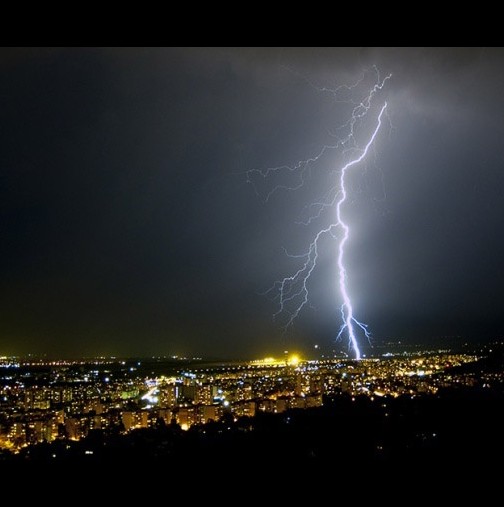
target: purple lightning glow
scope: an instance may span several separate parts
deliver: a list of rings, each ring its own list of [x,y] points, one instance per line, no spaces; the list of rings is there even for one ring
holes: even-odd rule
[[[341,207],[345,201],[347,196],[347,192],[345,186],[345,177],[346,173],[351,167],[356,165],[365,158],[370,147],[374,142],[382,123],[382,116],[388,106],[386,101],[379,112],[377,125],[370,139],[359,157],[349,162],[342,168],[340,176],[340,188],[341,196],[337,203],[336,207],[337,225],[343,229],[343,235],[339,242],[338,255],[339,288],[343,299],[343,303],[341,307],[341,312],[343,323],[338,334],[339,339],[346,328],[347,329],[350,342],[355,354],[356,359],[360,359],[361,354],[355,334],[353,323],[361,328],[368,339],[371,338],[366,325],[358,321],[353,315],[353,309],[346,285],[346,280],[347,276],[343,261],[344,253],[344,248],[349,236],[349,227],[344,221],[341,215]]]
[[[253,175],[266,179],[272,175],[284,171],[298,174],[298,181],[293,185],[280,183],[266,194],[266,202],[278,190],[297,190],[304,185],[309,166],[317,162],[328,150],[342,149],[344,154],[350,151],[359,153],[341,168],[338,181],[329,189],[324,198],[306,207],[312,213],[307,220],[299,222],[307,226],[319,219],[326,210],[335,210],[335,220],[318,231],[311,242],[306,253],[299,255],[291,255],[286,252],[289,257],[304,260],[303,264],[295,273],[276,282],[265,294],[274,294],[279,303],[279,309],[273,316],[288,315],[284,329],[288,329],[308,302],[308,282],[316,266],[319,255],[319,240],[328,233],[337,240],[337,229],[341,229],[342,233],[339,238],[337,262],[338,268],[338,285],[342,300],[341,310],[342,324],[336,338],[340,339],[345,331],[348,333],[349,345],[357,359],[362,358],[356,334],[356,328],[360,329],[369,341],[370,335],[366,325],[355,318],[351,301],[347,288],[347,274],[344,262],[345,246],[350,236],[350,228],[342,216],[342,209],[347,197],[345,179],[348,171],[364,161],[380,130],[387,107],[387,101],[379,108],[374,129],[363,149],[359,148],[356,139],[356,131],[372,109],[372,100],[377,93],[382,90],[390,75],[380,80],[377,68],[372,68],[376,74],[376,82],[364,97],[353,107],[350,119],[340,129],[347,129],[347,134],[332,145],[324,145],[316,155],[293,166],[284,166],[260,170],[247,171],[247,181],[253,183],[257,194],[257,188],[253,179]],[[361,85],[365,75],[358,82],[351,86],[341,86],[335,89],[322,88],[317,90],[321,92],[329,92],[337,99],[342,90],[351,92]]]

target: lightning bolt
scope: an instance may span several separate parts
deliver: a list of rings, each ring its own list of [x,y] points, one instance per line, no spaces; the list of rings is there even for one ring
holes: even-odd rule
[[[376,127],[362,153],[355,159],[349,162],[342,168],[340,176],[340,188],[341,196],[337,203],[336,208],[337,225],[343,229],[343,235],[339,242],[338,251],[338,260],[339,286],[343,301],[341,308],[341,312],[343,323],[338,334],[338,340],[346,329],[348,332],[350,343],[355,353],[356,359],[360,359],[361,354],[356,337],[354,328],[354,324],[361,328],[367,338],[370,339],[370,335],[367,329],[367,325],[360,322],[353,315],[353,309],[346,285],[347,274],[343,263],[344,255],[344,248],[349,236],[349,227],[344,221],[341,214],[341,208],[347,197],[347,192],[345,186],[345,176],[348,170],[353,166],[357,165],[365,158],[379,131],[382,123],[382,117],[387,107],[387,102],[385,102],[379,113]]]
[[[328,234],[338,240],[337,229],[342,231],[339,238],[337,259],[338,271],[338,285],[342,300],[340,311],[343,320],[336,339],[341,339],[346,330],[350,346],[357,360],[361,357],[356,331],[360,330],[369,341],[371,336],[367,325],[356,319],[347,287],[347,273],[344,262],[345,247],[350,235],[350,226],[343,220],[342,209],[348,194],[345,183],[347,173],[364,161],[380,130],[387,107],[386,100],[378,109],[374,128],[364,147],[358,147],[355,133],[372,109],[372,102],[377,93],[382,90],[390,75],[381,80],[377,68],[373,67],[376,78],[375,83],[360,101],[353,102],[354,106],[349,120],[337,130],[348,132],[333,144],[323,146],[315,155],[292,166],[281,166],[261,170],[255,169],[247,171],[247,181],[253,184],[255,191],[259,195],[256,180],[261,178],[265,180],[271,176],[283,173],[297,174],[297,181],[293,184],[279,183],[266,193],[265,201],[269,200],[274,193],[280,190],[294,191],[304,186],[310,167],[318,161],[330,150],[342,149],[344,154],[351,152],[355,155],[339,170],[339,176],[323,198],[304,207],[308,210],[308,220],[297,222],[308,226],[319,219],[326,210],[333,210],[333,219],[329,225],[319,229],[310,243],[307,251],[300,255],[293,255],[285,251],[290,258],[302,259],[301,267],[292,274],[278,281],[262,294],[273,294],[279,303],[278,311],[274,314],[274,318],[287,314],[285,329],[290,327],[308,302],[309,298],[308,282],[317,265],[319,254],[319,244],[322,237]],[[365,79],[365,73],[354,85],[341,85],[335,89],[325,88],[315,88],[321,92],[330,92],[339,102],[339,95],[343,92],[352,92],[360,86]]]

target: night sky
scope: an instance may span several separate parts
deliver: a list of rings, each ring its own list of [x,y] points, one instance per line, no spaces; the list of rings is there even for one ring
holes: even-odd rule
[[[309,229],[296,223],[308,199],[315,197],[320,175],[337,168],[338,157],[313,168],[313,185],[296,192],[279,192],[267,202],[247,183],[246,170],[295,163],[318,152],[334,128],[347,120],[348,106],[315,89],[355,82],[366,68],[376,65],[382,75],[393,73],[382,98],[388,100],[389,121],[379,136],[370,158],[352,177],[346,217],[353,233],[347,248],[349,288],[358,318],[368,323],[375,339],[419,342],[457,335],[460,342],[501,336],[504,277],[504,49],[304,49],[71,49],[3,49],[0,54],[0,355],[34,353],[54,356],[175,354],[232,357],[270,356],[286,349],[312,350],[315,344],[331,349],[339,328],[338,295],[335,287],[334,242],[328,242],[310,286],[313,298],[288,334],[272,318],[278,305],[261,294],[296,265],[282,250],[298,251],[312,238]]]

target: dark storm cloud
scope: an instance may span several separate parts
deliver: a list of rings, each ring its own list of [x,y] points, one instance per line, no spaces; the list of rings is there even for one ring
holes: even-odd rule
[[[0,55],[1,146],[0,155],[0,232],[2,238],[0,292],[0,352],[151,354],[176,353],[247,355],[321,343],[330,346],[335,335],[334,288],[326,282],[333,258],[327,253],[312,286],[315,310],[307,309],[291,334],[284,337],[271,318],[275,304],[257,294],[293,268],[281,248],[299,249],[310,236],[295,224],[308,193],[279,193],[267,204],[257,197],[243,174],[245,170],[292,163],[316,153],[330,128],[344,120],[328,96],[317,92],[312,85],[321,87],[354,82],[366,67],[376,64],[382,74],[394,73],[388,91],[391,131],[381,137],[374,162],[365,169],[353,198],[352,217],[356,235],[349,247],[349,284],[361,317],[370,324],[377,337],[399,336],[412,339],[450,333],[473,337],[498,333],[502,308],[499,295],[504,279],[501,263],[504,245],[499,233],[504,209],[504,143],[503,100],[504,70],[502,49],[300,48],[112,49],[4,50]]]

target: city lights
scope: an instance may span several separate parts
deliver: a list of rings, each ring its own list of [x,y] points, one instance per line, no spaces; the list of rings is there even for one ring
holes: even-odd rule
[[[183,430],[212,421],[218,421],[228,412],[236,419],[245,416],[252,417],[260,412],[281,413],[291,409],[308,409],[323,406],[325,396],[347,394],[353,397],[360,395],[372,398],[396,398],[402,395],[415,396],[425,393],[436,393],[443,385],[474,385],[474,377],[450,372],[454,367],[479,360],[478,356],[445,352],[405,355],[384,354],[385,358],[363,359],[357,363],[348,359],[303,360],[300,354],[286,351],[283,361],[270,357],[248,362],[220,363],[214,366],[186,367],[174,373],[146,376],[141,363],[135,362],[137,369],[132,373],[128,362],[107,360],[99,365],[92,361],[80,363],[78,369],[69,369],[68,364],[53,362],[46,379],[39,377],[40,383],[24,384],[25,364],[16,375],[11,368],[4,368],[4,383],[0,388],[0,414],[6,423],[0,426],[0,447],[16,451],[35,443],[63,439],[79,441],[92,430],[108,431],[114,428],[123,433],[157,425],[161,419],[166,424],[178,424]],[[482,376],[482,388],[491,384],[496,379]],[[108,376],[104,377],[100,368],[107,368]],[[5,363],[13,363],[11,358],[2,358]]]

